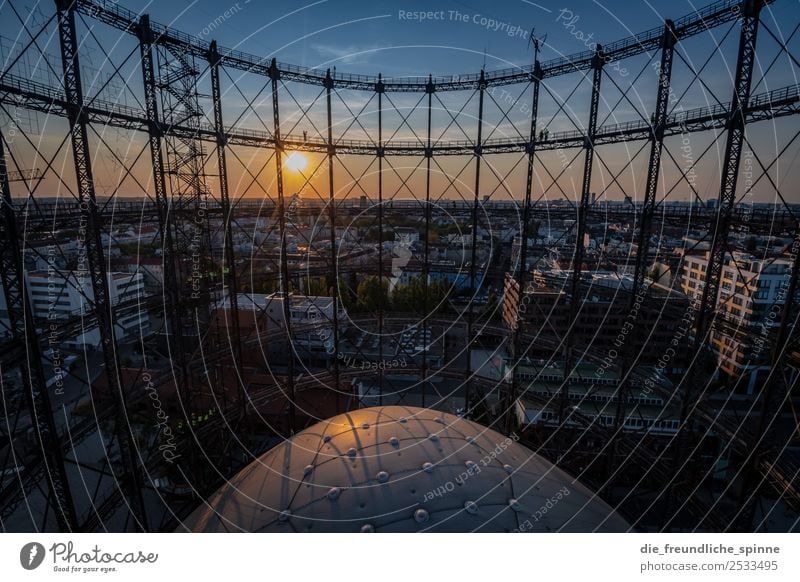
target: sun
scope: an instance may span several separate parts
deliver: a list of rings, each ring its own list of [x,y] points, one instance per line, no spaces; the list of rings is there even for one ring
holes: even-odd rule
[[[302,172],[306,168],[307,164],[307,159],[302,153],[294,151],[296,152],[292,152],[286,157],[285,164],[288,169],[297,172]]]

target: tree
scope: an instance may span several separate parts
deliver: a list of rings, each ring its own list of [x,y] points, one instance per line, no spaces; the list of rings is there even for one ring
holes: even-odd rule
[[[497,294],[493,288],[489,293],[488,297],[487,302],[482,311],[482,314],[485,316],[491,317],[496,314],[496,310],[498,302]]]
[[[380,278],[376,276],[370,276],[361,281],[358,285],[357,290],[357,304],[358,308],[366,311],[378,311],[381,305],[388,306],[388,281],[384,278]]]
[[[347,274],[347,276],[340,279],[339,295],[340,299],[347,310],[354,311],[358,309],[357,300],[357,294],[358,282],[356,272],[351,270]]]
[[[428,305],[426,311],[429,312],[442,312],[447,310],[448,305],[446,301],[449,295],[451,286],[450,282],[444,278],[438,278],[429,284],[429,295]]]
[[[432,312],[444,310],[446,306],[444,299],[448,297],[450,287],[446,279],[435,279],[428,284],[427,293],[423,277],[419,276],[411,278],[408,283],[395,285],[392,295],[392,308],[398,311],[425,314]]]
[[[305,284],[306,294],[312,296],[330,296],[326,278],[310,278],[304,280]]]

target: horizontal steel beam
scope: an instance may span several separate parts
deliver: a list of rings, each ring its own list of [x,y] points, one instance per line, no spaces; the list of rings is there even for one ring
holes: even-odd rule
[[[0,103],[66,117],[67,109],[63,93],[54,88],[12,75],[6,75],[0,82]],[[791,85],[753,96],[746,111],[746,123],[768,120],[800,113],[800,85]],[[724,129],[728,120],[730,103],[686,110],[669,116],[665,126],[665,137],[715,129]],[[143,110],[104,101],[94,100],[84,105],[90,123],[146,132],[151,128]],[[386,141],[382,148],[383,154],[399,156],[425,156],[429,150],[434,155],[474,155],[476,144],[472,139],[433,143],[429,149],[424,142]],[[598,128],[594,137],[594,145],[601,145],[649,139],[653,131],[652,125],[643,119],[624,123],[604,125]],[[234,127],[225,129],[224,134],[227,144],[232,145],[274,148],[275,142],[271,132]],[[586,133],[577,130],[550,133],[547,138],[536,142],[536,151],[581,148],[586,144]],[[200,124],[199,128],[189,128],[178,124],[172,125],[168,120],[161,123],[161,130],[180,138],[197,139],[217,143],[218,133],[211,124]],[[485,140],[482,145],[482,154],[527,152],[531,142],[517,138],[496,138]],[[283,149],[308,151],[327,154],[331,147],[326,140],[287,135],[282,138]],[[334,153],[339,154],[374,156],[378,154],[378,144],[367,140],[340,140],[333,144]]]
[[[402,92],[427,92],[432,82],[435,91],[477,90],[481,73],[471,73],[455,75],[392,78],[336,72],[331,75],[335,86],[341,89]],[[675,32],[678,39],[687,38],[740,18],[740,0],[720,0],[675,20]],[[77,7],[79,12],[124,32],[137,35],[140,15],[113,2],[105,0],[78,0]],[[603,45],[606,64],[659,49],[663,27],[659,26],[637,34]],[[151,22],[155,43],[174,46],[197,57],[204,58],[210,53],[210,42],[163,25]],[[271,59],[236,50],[219,47],[220,65],[268,77]],[[543,78],[554,77],[578,71],[589,70],[595,52],[591,49],[540,63]],[[327,77],[327,71],[283,63],[277,63],[280,79],[323,86]],[[530,82],[533,72],[532,65],[485,72],[486,87]]]

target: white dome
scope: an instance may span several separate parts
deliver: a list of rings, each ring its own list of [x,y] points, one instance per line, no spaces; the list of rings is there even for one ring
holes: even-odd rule
[[[237,531],[303,532],[402,532],[607,531],[626,531],[630,526],[602,500],[545,459],[506,436],[468,420],[427,409],[399,406],[387,406],[356,410],[316,424],[262,455],[231,479],[187,519],[181,529],[202,532]]]

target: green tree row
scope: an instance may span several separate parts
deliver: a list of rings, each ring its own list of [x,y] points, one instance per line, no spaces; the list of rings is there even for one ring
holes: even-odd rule
[[[395,285],[390,293],[388,278],[384,277],[369,276],[357,283],[355,295],[351,293],[343,293],[342,298],[348,310],[353,311],[374,312],[379,310],[381,306],[386,310],[426,314],[435,311],[443,311],[447,309],[447,299],[450,289],[450,285],[447,281],[442,279],[431,281],[427,288],[427,298],[425,284],[422,276],[413,277],[408,283]]]

